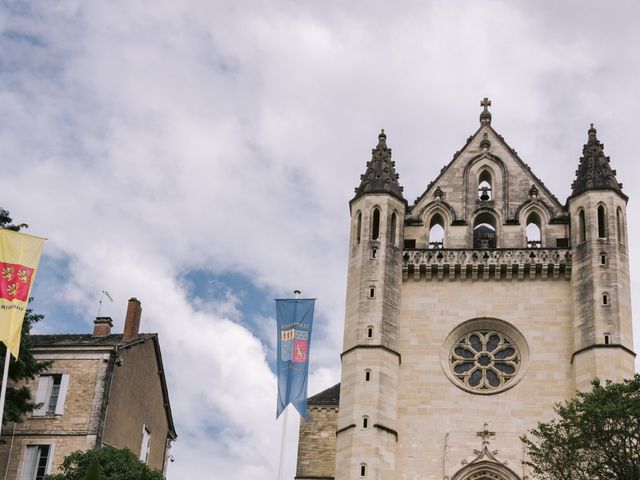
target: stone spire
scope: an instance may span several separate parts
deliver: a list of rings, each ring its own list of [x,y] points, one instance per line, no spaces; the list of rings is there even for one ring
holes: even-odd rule
[[[583,148],[583,152],[576,174],[576,178],[572,185],[572,196],[578,195],[588,190],[612,190],[626,197],[622,191],[622,184],[617,182],[615,170],[611,169],[609,157],[605,156],[604,151],[604,145],[598,140],[595,127],[591,123],[591,127],[588,132],[588,141]]]
[[[391,160],[391,149],[386,146],[386,135],[383,129],[378,137],[378,145],[372,151],[372,158],[367,164],[367,169],[365,174],[361,175],[361,183],[355,190],[355,196],[352,201],[366,194],[373,193],[384,193],[392,195],[404,201],[403,193],[403,189],[398,180],[399,176],[395,171],[395,162]]]

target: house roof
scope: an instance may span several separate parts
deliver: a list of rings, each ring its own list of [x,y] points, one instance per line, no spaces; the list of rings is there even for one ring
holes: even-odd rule
[[[130,348],[149,340],[153,341],[164,403],[169,429],[173,440],[177,439],[177,435],[172,415],[168,392],[158,337],[158,333],[141,333],[135,338],[127,341],[123,341],[123,334],[111,334],[103,336],[95,336],[91,334],[51,334],[41,335],[35,334],[30,336],[34,350],[63,349],[71,349],[78,348],[89,349],[93,347],[101,350],[106,348],[116,350],[120,348]]]
[[[320,406],[339,406],[340,390],[340,383],[339,383],[307,399],[307,405]]]
[[[43,335],[35,334],[31,335],[32,344],[35,348],[58,347],[64,347],[83,346],[87,347],[96,346],[120,346],[131,345],[158,335],[154,333],[140,333],[137,338],[124,342],[122,334],[113,334],[102,336],[95,336],[91,334],[47,334]]]

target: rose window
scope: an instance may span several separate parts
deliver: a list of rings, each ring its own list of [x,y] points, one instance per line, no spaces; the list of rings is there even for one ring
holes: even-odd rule
[[[466,387],[475,391],[489,391],[506,387],[518,372],[521,362],[520,354],[516,345],[510,338],[503,334],[495,331],[472,331],[461,337],[451,348],[450,365],[453,376]]]

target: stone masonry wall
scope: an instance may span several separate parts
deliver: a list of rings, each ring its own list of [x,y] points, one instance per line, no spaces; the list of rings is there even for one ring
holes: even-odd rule
[[[309,406],[309,421],[301,420],[300,427],[296,479],[312,478],[317,480],[322,478],[333,479],[335,471],[336,445],[336,434],[338,419],[338,408],[330,406]]]

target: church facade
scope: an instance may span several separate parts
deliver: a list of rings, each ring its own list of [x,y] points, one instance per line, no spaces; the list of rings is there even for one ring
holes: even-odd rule
[[[571,398],[577,390],[588,390],[593,377],[617,381],[633,376],[634,367],[626,213],[627,200],[592,125],[589,131],[569,197],[563,206],[491,125],[490,101],[484,100],[478,129],[411,207],[404,197],[383,130],[351,203],[351,226],[341,383],[309,399],[310,421],[301,423],[296,479],[524,480],[531,477],[520,437],[540,421],[552,418],[554,404]]]

